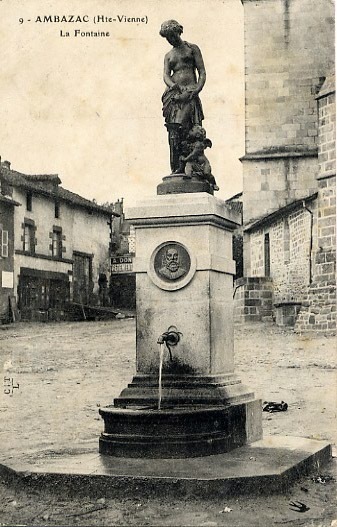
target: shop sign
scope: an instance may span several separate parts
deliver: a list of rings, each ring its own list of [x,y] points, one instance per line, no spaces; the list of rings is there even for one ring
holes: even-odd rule
[[[129,273],[133,271],[133,256],[124,255],[122,256],[111,257],[111,273]]]

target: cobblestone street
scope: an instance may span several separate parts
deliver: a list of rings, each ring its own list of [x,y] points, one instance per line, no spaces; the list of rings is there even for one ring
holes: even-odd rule
[[[131,379],[135,369],[135,320],[129,319],[101,322],[42,324],[19,324],[0,328],[1,365],[6,383],[13,382],[13,394],[8,394],[4,384],[1,397],[1,462],[20,456],[44,457],[48,451],[56,455],[97,450],[102,424],[97,409],[109,403]],[[25,488],[15,489],[2,482],[0,486],[0,524],[55,525],[239,525],[276,525],[286,523],[292,525],[331,525],[335,508],[333,482],[314,483],[309,476],[293,487],[287,495],[264,498],[230,498],[226,503],[215,500],[195,501],[193,497],[174,500],[151,499],[137,500],[130,497],[120,500],[105,497],[70,500],[60,495]],[[253,388],[262,401],[287,401],[289,411],[273,414],[263,413],[264,435],[278,434],[328,440],[337,445],[336,416],[336,366],[335,339],[331,337],[304,337],[268,324],[258,324],[243,328],[237,327],[235,336],[236,372],[244,383]],[[311,508],[305,515],[290,511],[288,505],[290,499],[305,502]],[[330,463],[323,473],[332,475],[334,463]]]

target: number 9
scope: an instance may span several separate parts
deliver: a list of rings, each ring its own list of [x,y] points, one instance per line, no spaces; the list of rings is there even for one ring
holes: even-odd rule
[[[19,18],[19,23],[22,24],[23,24],[24,20],[23,18]]]

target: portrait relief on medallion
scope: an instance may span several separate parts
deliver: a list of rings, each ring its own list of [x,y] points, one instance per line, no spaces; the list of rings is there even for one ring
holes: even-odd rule
[[[191,265],[190,255],[184,246],[176,242],[168,242],[159,248],[155,255],[153,264],[156,275],[162,280],[169,282],[173,282],[184,278],[189,272]]]

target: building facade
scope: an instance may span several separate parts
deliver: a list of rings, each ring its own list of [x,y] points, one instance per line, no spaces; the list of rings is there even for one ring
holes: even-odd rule
[[[333,71],[334,61],[334,7],[330,2],[323,0],[259,0],[253,1],[243,0],[245,15],[245,63],[246,109],[245,122],[246,140],[245,155],[242,159],[243,169],[244,276],[236,285],[235,311],[237,321],[259,320],[265,316],[273,317],[279,325],[293,325],[297,331],[335,331],[336,320],[335,262],[336,258],[335,235],[335,91]]]
[[[295,328],[299,331],[321,330],[335,331],[336,327],[336,148],[335,144],[336,132],[336,116],[335,83],[334,77],[330,76],[325,81],[317,97],[318,111],[318,154],[319,170],[317,178],[318,188],[318,194],[316,202],[316,213],[313,220],[314,226],[314,234],[311,255],[311,280],[305,292],[300,312],[297,318]]]
[[[9,293],[14,295],[22,318],[32,320],[56,320],[65,316],[64,307],[69,302],[84,304],[99,304],[99,288],[98,279],[100,274],[109,272],[109,247],[111,235],[111,223],[113,212],[63,188],[58,175],[38,175],[30,176],[11,170],[9,162],[2,162],[0,175],[2,199],[12,200],[21,205],[14,207],[13,220],[13,243],[12,290],[1,289],[2,302],[6,303]]]
[[[14,290],[14,215],[15,207],[19,206],[19,203],[9,197],[0,194],[0,267],[1,285],[0,308],[0,322],[8,322],[15,319]]]

